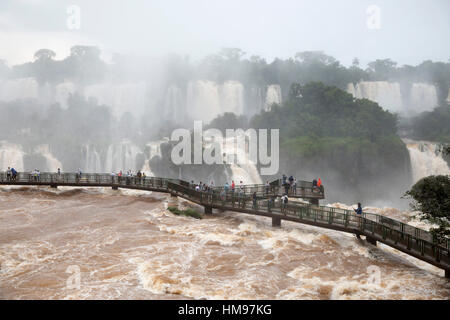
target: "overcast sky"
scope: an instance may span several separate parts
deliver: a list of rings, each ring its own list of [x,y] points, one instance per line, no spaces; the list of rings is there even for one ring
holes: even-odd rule
[[[349,65],[354,57],[358,57],[363,65],[378,58],[390,58],[401,64],[417,64],[427,59],[447,62],[450,58],[450,0],[316,0],[312,1],[290,0],[73,0],[0,0],[0,59],[6,59],[10,65],[31,60],[35,51],[41,48],[54,49],[59,60],[69,54],[70,45],[79,44],[99,45],[107,60],[113,52],[158,55],[171,52],[190,55],[194,60],[215,52],[224,47],[237,47],[252,55],[260,55],[270,62],[276,57],[285,58],[294,56],[296,52],[310,50],[322,50],[338,59],[345,65]],[[76,14],[67,13],[69,5],[76,5],[80,10],[80,29],[69,29],[68,24],[76,27]]]

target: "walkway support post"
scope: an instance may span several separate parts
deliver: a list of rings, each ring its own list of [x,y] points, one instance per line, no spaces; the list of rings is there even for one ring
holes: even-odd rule
[[[375,246],[377,246],[377,241],[375,239],[368,236],[366,236],[366,241],[371,244]]]
[[[319,203],[319,199],[309,199],[309,203],[313,205],[317,205],[318,207]]]
[[[272,217],[272,227],[281,227],[281,218],[279,217]]]
[[[207,214],[212,214],[212,207],[210,206],[204,206],[204,213]]]
[[[450,270],[445,270],[445,278],[450,279]]]
[[[56,190],[57,186],[56,184],[55,184],[51,184],[51,188],[55,188]]]
[[[112,186],[112,190],[118,190],[118,186]]]

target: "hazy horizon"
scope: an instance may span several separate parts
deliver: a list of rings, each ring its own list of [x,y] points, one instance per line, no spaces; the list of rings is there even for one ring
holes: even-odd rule
[[[450,57],[450,45],[446,39],[450,26],[450,2],[444,0],[428,1],[365,1],[349,0],[336,2],[322,1],[292,1],[286,0],[275,2],[250,0],[243,2],[232,0],[226,2],[197,0],[191,1],[132,1],[127,3],[103,0],[92,2],[84,0],[64,1],[24,0],[17,1],[5,0],[0,5],[0,59],[5,59],[10,66],[32,60],[34,52],[44,47],[56,52],[56,59],[62,59],[69,54],[71,46],[78,44],[98,46],[102,50],[104,59],[108,62],[113,53],[159,56],[170,53],[188,55],[195,61],[224,47],[238,47],[249,55],[258,55],[270,62],[275,58],[289,58],[301,51],[324,51],[348,67],[355,56],[359,59],[362,67],[375,60],[389,58],[401,64],[417,65],[426,60],[447,62]],[[66,9],[75,4],[80,10],[80,28],[69,29],[67,21],[75,16]],[[367,22],[373,17],[372,5],[379,9],[379,18],[370,29]]]

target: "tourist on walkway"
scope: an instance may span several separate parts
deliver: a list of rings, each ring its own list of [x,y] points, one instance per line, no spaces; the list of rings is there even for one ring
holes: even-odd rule
[[[290,187],[291,185],[292,187],[294,180],[294,179],[292,175],[291,175],[288,180],[289,180]]]
[[[252,197],[253,199],[253,209],[255,209],[256,211],[257,207],[257,196],[256,192],[254,192]]]
[[[17,175],[17,171],[13,168],[11,168],[11,177],[12,181],[16,181]]]
[[[282,212],[286,213],[285,212],[287,206],[288,200],[288,196],[289,195],[285,194],[281,197],[281,212]]]
[[[357,209],[353,209],[356,213],[358,215],[362,215],[362,210],[361,203],[358,203],[358,207]]]
[[[288,183],[284,184],[284,185],[286,196],[289,192],[290,185]]]
[[[266,181],[265,190],[266,197],[268,195],[270,190],[270,186],[269,181]]]
[[[222,189],[220,193],[220,198],[224,203],[226,200],[226,193],[225,189]]]
[[[11,170],[9,166],[6,173],[7,173],[7,181],[11,181]]]
[[[294,178],[293,187],[293,191],[294,195],[296,195],[297,187],[297,180],[298,179]]]

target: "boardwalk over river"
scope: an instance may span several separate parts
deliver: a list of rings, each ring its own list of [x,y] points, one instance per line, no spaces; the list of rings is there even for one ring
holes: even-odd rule
[[[345,232],[365,237],[368,242],[374,245],[380,242],[421,260],[445,270],[445,277],[450,278],[450,240],[438,244],[429,232],[377,214],[365,213],[361,216],[357,216],[353,211],[322,206],[318,206],[318,200],[324,198],[324,192],[316,191],[306,182],[301,182],[297,188],[297,192],[291,196],[310,200],[310,204],[295,202],[284,206],[275,198],[284,193],[284,189],[277,180],[271,183],[269,191],[265,185],[244,185],[244,192],[240,193],[238,188],[233,192],[227,191],[222,187],[217,187],[209,192],[196,191],[188,182],[182,180],[150,177],[141,178],[135,177],[120,177],[107,174],[83,174],[80,179],[76,173],[65,173],[59,175],[55,173],[41,173],[39,178],[35,177],[28,173],[19,173],[14,181],[8,180],[5,174],[0,173],[0,185],[13,185],[48,186],[56,188],[58,186],[85,187],[110,187],[114,189],[123,188],[168,193],[174,196],[178,196],[203,206],[206,214],[211,213],[215,209],[239,212],[272,218],[273,227],[281,226],[281,219],[319,227]],[[253,203],[252,196],[255,191],[258,199]]]

